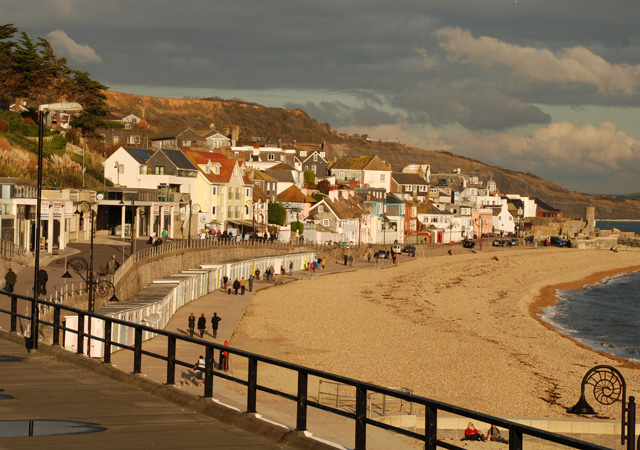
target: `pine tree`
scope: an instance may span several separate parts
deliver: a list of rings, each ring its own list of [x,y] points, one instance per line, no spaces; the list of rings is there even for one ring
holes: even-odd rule
[[[74,100],[81,104],[83,108],[82,112],[74,116],[71,122],[71,126],[81,129],[84,135],[90,137],[101,137],[95,133],[95,129],[99,127],[106,127],[105,123],[101,118],[107,114],[106,103],[106,95],[101,91],[109,89],[97,81],[91,79],[88,72],[77,71],[73,71],[72,95]]]

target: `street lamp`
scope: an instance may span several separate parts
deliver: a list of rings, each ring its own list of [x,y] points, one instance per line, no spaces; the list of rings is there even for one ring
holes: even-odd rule
[[[567,410],[567,413],[574,414],[589,415],[597,413],[588,403],[585,397],[585,392],[586,386],[593,386],[593,397],[600,403],[604,405],[610,405],[621,399],[622,404],[621,427],[621,445],[627,441],[627,450],[635,450],[635,426],[636,406],[634,397],[630,395],[628,406],[626,403],[626,383],[621,373],[613,367],[605,365],[598,365],[589,370],[583,378],[581,385],[581,395],[579,401],[571,408]]]
[[[88,312],[94,312],[93,283],[93,252],[95,228],[94,217],[94,211],[91,204],[85,200],[78,202],[77,209],[74,214],[78,214],[82,220],[85,212],[89,212],[90,220],[90,261],[87,267],[88,268],[87,273],[88,297]]]
[[[252,236],[255,235],[255,204],[253,200],[247,200],[246,205],[244,206],[249,206],[249,204],[251,204],[252,218]]]
[[[30,337],[32,349],[38,349],[38,322],[39,316],[38,301],[39,287],[40,253],[41,223],[42,195],[43,146],[44,130],[44,121],[45,115],[52,111],[63,112],[77,112],[83,109],[79,103],[57,103],[53,104],[44,104],[39,106],[38,111],[38,124],[39,128],[38,151],[37,199],[36,206],[35,243],[34,241],[34,276],[33,301],[31,305],[31,328]]]
[[[135,253],[135,248],[136,226],[137,210],[135,204],[135,200],[137,193],[134,197],[134,193],[129,193],[127,194],[123,194],[123,198],[120,202],[121,205],[125,205],[124,199],[125,195],[126,195],[131,202],[132,212],[132,221],[130,233],[131,233],[130,256]],[[123,252],[123,263],[124,261],[124,250]]]

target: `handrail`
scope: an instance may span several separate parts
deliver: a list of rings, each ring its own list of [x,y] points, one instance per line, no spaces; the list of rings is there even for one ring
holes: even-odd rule
[[[204,398],[213,398],[213,380],[217,377],[237,383],[247,387],[246,413],[257,413],[257,392],[262,391],[297,403],[295,430],[307,431],[307,408],[311,407],[354,420],[355,450],[366,450],[367,426],[373,426],[424,442],[424,449],[435,450],[437,446],[453,449],[464,449],[449,442],[438,439],[437,420],[439,412],[450,413],[499,426],[509,431],[509,450],[523,449],[524,437],[528,436],[582,450],[604,450],[604,447],[531,427],[497,417],[408,393],[384,387],[238,349],[172,332],[130,322],[43,300],[38,300],[38,305],[54,309],[53,321],[39,320],[40,325],[53,327],[53,345],[60,345],[60,331],[78,334],[77,353],[82,354],[84,338],[94,339],[103,343],[105,347],[103,362],[110,363],[112,346],[132,351],[133,359],[133,373],[142,373],[142,355],[165,361],[167,365],[165,384],[175,384],[176,366],[192,368],[192,362],[176,360],[176,342],[181,341],[199,345],[204,348],[205,360]],[[367,397],[369,393],[376,393],[423,406],[425,410],[425,433],[421,434],[395,426],[376,421],[367,416]],[[332,381],[350,386],[356,389],[355,412],[346,411],[310,400],[307,394],[310,376]],[[258,383],[258,362],[297,372],[297,393],[293,395]],[[214,362],[214,350],[246,358],[248,363],[247,379],[241,379],[224,372],[223,368],[216,368]],[[142,337],[145,330],[167,338],[166,352],[161,355],[142,349]],[[113,323],[134,329],[135,341],[133,346],[119,344],[110,339]],[[30,319],[18,313],[18,299],[32,303],[34,298],[0,292],[11,297],[11,312],[0,308],[0,313],[11,314],[11,332],[16,332],[16,318]],[[84,331],[84,322],[93,319],[105,321],[105,337],[98,337]],[[74,329],[61,324],[62,311],[78,314],[78,328]]]

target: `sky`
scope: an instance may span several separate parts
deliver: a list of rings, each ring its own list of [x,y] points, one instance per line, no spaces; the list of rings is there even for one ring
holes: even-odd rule
[[[443,150],[513,170],[530,172],[580,192],[611,194],[640,192],[640,26],[640,2],[636,0],[326,0],[181,0],[0,0],[0,24],[11,23],[35,40],[40,36],[50,41],[57,55],[66,57],[71,68],[86,71],[113,91],[161,97],[208,97],[237,98],[270,106],[302,109],[319,122],[328,122],[338,132],[368,135],[371,139],[397,142],[429,150]]]

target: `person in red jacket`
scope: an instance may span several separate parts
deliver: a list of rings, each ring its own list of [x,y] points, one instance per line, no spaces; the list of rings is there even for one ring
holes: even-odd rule
[[[465,431],[465,440],[469,440],[482,441],[486,440],[483,437],[474,426],[472,422],[469,422],[467,429]]]

